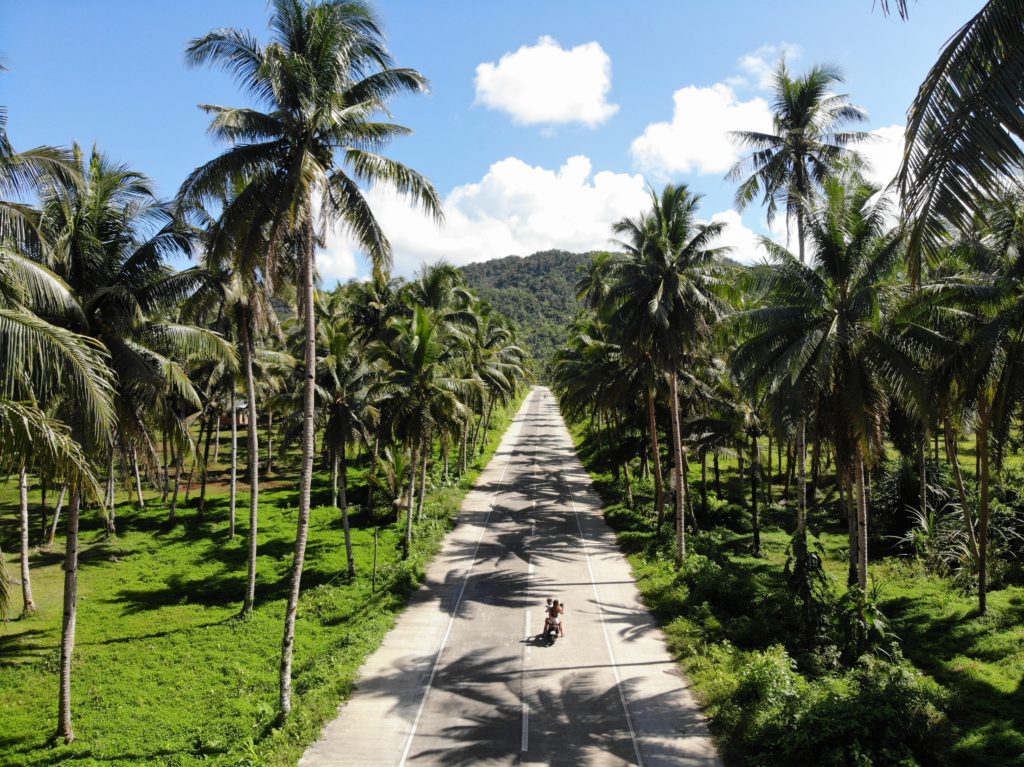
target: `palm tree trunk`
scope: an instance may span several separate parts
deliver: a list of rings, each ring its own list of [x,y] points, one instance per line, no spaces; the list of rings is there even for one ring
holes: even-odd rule
[[[744,447],[742,438],[737,440],[735,446],[737,458],[737,467],[739,478],[739,489],[740,487],[739,499],[745,510],[746,498],[744,488],[746,473],[745,468]]]
[[[76,484],[72,489],[68,513],[66,542],[63,615],[60,660],[58,715],[57,737],[70,744],[75,738],[72,726],[71,697],[71,670],[75,639],[77,612],[78,568],[78,539],[81,490]]]
[[[473,428],[472,444],[471,447],[470,454],[475,458],[477,454],[478,442],[481,427],[483,423],[483,413],[481,412],[479,419],[475,419],[476,421]]]
[[[32,593],[30,567],[29,529],[28,478],[26,465],[22,463],[19,470],[20,527],[21,560],[20,565],[23,601],[23,614],[28,615],[35,611],[36,607]]]
[[[346,437],[343,441],[340,452],[340,456],[336,456],[336,461],[340,461],[340,478],[339,499],[344,535],[347,563],[347,571],[350,578],[355,577],[355,566],[347,502],[347,460],[346,447],[348,439],[346,430]]]
[[[431,456],[431,437],[429,433],[424,437],[421,449],[421,458],[420,481],[419,495],[417,501],[417,520],[422,522],[426,489],[428,461]]]
[[[229,538],[234,539],[236,530],[237,479],[237,439],[238,435],[237,424],[237,417],[234,380],[232,384],[229,400],[231,412],[231,432],[230,465],[229,512]]]
[[[818,427],[818,421],[821,419],[816,418],[813,433],[813,441],[811,453],[811,479],[809,491],[809,502],[812,508],[818,508],[818,495],[820,482],[821,468],[821,440]]]
[[[806,419],[802,417],[797,427],[795,454],[797,477],[797,533],[802,534],[806,531],[807,513],[806,476]]]
[[[460,470],[459,472],[460,478],[465,474],[467,467],[468,439],[469,429],[469,415],[463,420],[463,426],[461,440],[459,462],[460,460]]]
[[[664,522],[664,509],[665,505],[663,479],[660,458],[660,449],[657,430],[655,404],[655,393],[652,385],[647,391],[647,404],[652,464],[655,486],[655,499],[657,515],[657,530],[661,529]]]
[[[407,506],[407,512],[404,545],[403,552],[403,559],[407,559],[411,553],[412,533],[412,525],[414,506],[414,500],[416,480],[416,470],[418,459],[418,439],[412,441],[409,475],[410,473]]]
[[[486,410],[486,415],[484,419],[482,437],[480,449],[480,454],[483,454],[489,442],[488,436],[489,432],[495,399],[493,395],[488,398],[488,402]]]
[[[379,433],[374,436],[374,443],[372,451],[370,470],[366,485],[366,504],[365,508],[368,518],[373,509],[374,491],[378,469],[380,446],[380,437]]]
[[[339,462],[339,457],[337,449],[332,447],[330,450],[330,462],[331,472],[330,476],[331,498],[331,506],[338,509],[338,484]]]
[[[943,436],[948,461],[953,474],[960,502],[969,543],[972,553],[977,561],[980,554],[978,541],[968,498],[957,451],[957,436],[952,423],[952,419],[947,410],[943,411]]]
[[[257,430],[255,388],[253,369],[254,341],[252,337],[251,316],[248,312],[243,312],[240,317],[239,325],[242,347],[247,403],[247,455],[250,491],[247,569],[246,587],[242,610],[242,616],[251,615],[254,606],[256,579],[259,500],[258,434]]]
[[[840,472],[845,492],[845,506],[847,518],[848,533],[849,561],[847,585],[852,586],[859,582],[859,567],[857,523],[858,511],[856,494],[854,490],[856,483],[854,479],[855,467],[852,462],[848,466],[844,466]]]
[[[868,566],[868,553],[867,549],[868,535],[868,519],[867,492],[865,480],[865,465],[862,447],[858,441],[854,452],[855,465],[855,478],[857,486],[857,544],[858,584],[863,591],[867,591]]]
[[[773,457],[772,453],[773,445],[773,440],[772,433],[769,429],[767,437],[767,479],[765,486],[767,493],[767,499],[769,504],[773,503],[772,486],[773,476]]]
[[[676,518],[676,566],[681,566],[686,557],[685,526],[686,491],[687,485],[684,464],[684,449],[681,438],[681,431],[678,392],[678,376],[674,368],[670,374],[671,420],[673,450],[675,461],[676,479],[675,508]]]
[[[978,564],[979,612],[984,615],[987,611],[987,564],[990,490],[989,443],[989,421],[991,416],[987,392],[983,391],[979,392],[978,407],[978,423],[976,437],[976,451],[978,455],[979,463],[980,494],[979,499]]]
[[[40,476],[40,523],[41,523],[39,540],[41,544],[45,539],[48,527],[48,512],[47,508],[48,478],[45,473]]]
[[[163,428],[162,433],[162,492],[161,503],[166,503],[169,490],[169,462],[171,458],[169,452],[169,448],[167,434],[167,430]]]
[[[140,472],[136,447],[133,445],[131,449],[131,459],[137,497],[138,508],[141,510],[145,508],[145,501],[143,492]]]
[[[760,556],[761,551],[761,534],[758,501],[758,480],[761,472],[759,447],[757,436],[752,434],[751,441],[751,502],[753,537],[753,555]]]
[[[173,525],[176,521],[176,515],[179,493],[181,476],[183,469],[183,459],[184,447],[182,446],[176,451],[176,469],[173,487],[173,494],[169,514],[169,523]]]
[[[62,485],[55,509],[47,539],[47,546],[52,546],[54,542],[56,532],[60,516],[67,490],[67,485]]]
[[[626,461],[623,465],[623,471],[625,482],[626,496],[627,506],[631,509],[635,508],[635,503],[633,486],[629,461]]]
[[[305,327],[305,369],[303,415],[302,460],[300,480],[298,521],[289,596],[286,610],[280,671],[280,709],[282,717],[287,717],[291,709],[291,673],[297,612],[309,525],[311,487],[315,449],[315,426],[314,421],[315,391],[316,339],[314,295],[314,275],[315,261],[314,240],[312,220],[307,218],[304,227],[303,237],[305,254],[304,260],[302,297]]]
[[[109,449],[108,458],[107,477],[105,499],[106,508],[105,523],[105,528],[108,535],[113,535],[116,531],[115,508],[114,500],[115,490],[115,482],[114,447],[112,442]]]
[[[927,519],[928,510],[927,499],[927,464],[926,459],[929,440],[927,426],[924,426],[922,441],[919,445],[919,495],[920,512],[923,518]]]
[[[702,517],[704,524],[708,524],[708,517],[709,513],[708,504],[707,475],[707,452],[705,448],[700,451],[701,471],[701,501]]]
[[[221,421],[220,412],[218,408],[215,424],[216,431],[214,443],[214,461],[219,463],[219,454],[221,439]]]
[[[273,472],[273,412],[272,410],[268,412],[267,454],[267,464],[266,471],[268,474]]]
[[[212,410],[209,415],[210,419],[206,434],[201,471],[201,482],[198,515],[201,520],[204,517],[206,509],[206,495],[208,480],[208,472],[209,456],[214,427],[214,421],[219,419],[219,414]]]
[[[793,479],[795,472],[794,455],[794,447],[793,440],[787,440],[785,455],[784,484],[782,497],[783,501],[788,503],[790,496],[790,492]]]
[[[722,498],[722,494],[721,477],[718,452],[717,451],[713,453],[713,469],[716,495],[720,501]]]

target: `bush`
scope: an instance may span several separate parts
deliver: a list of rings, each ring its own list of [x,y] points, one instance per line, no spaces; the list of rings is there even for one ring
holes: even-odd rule
[[[938,707],[942,700],[940,687],[900,660],[892,661],[865,654],[854,669],[838,680],[829,680],[815,686],[813,693],[798,702],[794,725],[788,728],[780,744],[781,764],[848,765],[929,765],[941,763],[943,717]]]
[[[931,765],[941,763],[943,718],[938,707],[942,700],[940,688],[897,657],[891,660],[864,655],[855,667],[846,673],[809,681],[798,673],[794,661],[782,646],[774,646],[762,652],[742,652],[725,642],[711,647],[693,663],[691,673],[705,675],[703,687],[709,693],[714,725],[730,746],[735,763],[759,767],[801,765],[844,766],[849,765]]]

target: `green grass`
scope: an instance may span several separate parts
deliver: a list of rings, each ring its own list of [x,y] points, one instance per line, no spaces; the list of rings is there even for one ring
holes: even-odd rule
[[[247,495],[239,498],[239,535],[232,541],[227,536],[227,496],[222,483],[214,484],[206,523],[196,523],[194,509],[185,508],[175,528],[165,526],[166,508],[150,492],[145,512],[136,511],[126,497],[118,507],[118,537],[106,538],[96,511],[83,516],[78,632],[73,674],[74,744],[53,746],[48,741],[56,727],[58,653],[62,603],[61,538],[51,551],[33,553],[32,571],[37,614],[0,626],[0,765],[292,765],[350,693],[359,665],[380,644],[440,543],[463,496],[496,448],[515,408],[496,415],[487,452],[458,485],[435,488],[426,501],[427,520],[418,528],[414,554],[407,563],[400,559],[401,529],[393,524],[380,527],[377,591],[371,592],[373,521],[351,508],[357,578],[347,580],[340,514],[329,503],[326,474],[317,475],[295,649],[295,709],[283,728],[275,725],[280,643],[296,521],[297,486],[295,475],[285,470],[262,485],[256,610],[250,620],[238,619],[246,559]],[[11,574],[18,573],[16,489],[11,481],[0,489],[0,533]],[[363,471],[351,471],[352,501],[359,502]],[[21,608],[19,589],[15,596],[14,614]],[[39,492],[29,498],[35,513]]]
[[[1012,586],[990,593],[988,616],[978,616],[976,595],[962,592],[949,580],[927,574],[919,564],[897,557],[877,558],[869,570],[891,632],[896,635],[905,663],[846,668],[801,654],[784,573],[793,513],[779,506],[764,510],[761,557],[751,556],[750,515],[738,504],[712,499],[713,528],[690,538],[691,559],[681,573],[674,568],[672,530],[654,534],[650,488],[640,483],[636,511],[623,505],[622,488],[607,474],[591,471],[606,504],[606,515],[628,555],[642,595],[663,626],[670,645],[706,708],[728,765],[835,764],[1024,765],[1024,587]],[[824,551],[824,564],[835,593],[845,592],[847,539],[845,529],[825,513],[817,514],[811,524]],[[740,486],[731,464],[723,477],[727,495],[739,501]],[[691,465],[690,482],[699,508],[699,472]]]

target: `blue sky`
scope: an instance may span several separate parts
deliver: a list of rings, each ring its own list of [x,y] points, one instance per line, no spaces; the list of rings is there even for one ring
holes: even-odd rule
[[[722,179],[737,150],[723,137],[727,130],[763,125],[767,110],[764,74],[783,51],[795,72],[822,60],[838,65],[848,78],[843,90],[869,112],[865,129],[880,132],[869,153],[881,181],[893,172],[906,109],[945,40],[982,5],[981,0],[923,0],[912,5],[909,22],[885,16],[869,0],[684,2],[422,2],[391,0],[376,5],[398,64],[417,68],[431,80],[430,95],[403,98],[393,104],[393,117],[416,133],[395,143],[390,153],[429,176],[446,199],[448,224],[442,232],[386,193],[371,191],[371,200],[394,244],[397,271],[408,275],[420,262],[442,258],[461,263],[556,246],[576,250],[606,247],[610,221],[641,210],[645,182],[684,181],[706,196],[701,212],[729,223],[729,242],[746,261],[757,257],[754,235],[768,232],[759,208],[732,212],[733,184]],[[267,10],[259,0],[36,2],[0,2],[0,58],[10,70],[0,77],[0,102],[10,109],[9,133],[16,147],[95,142],[110,155],[152,176],[163,195],[171,195],[186,174],[221,149],[205,134],[206,120],[197,103],[242,104],[242,99],[229,76],[216,70],[188,70],[182,61],[185,41],[219,26],[234,26],[265,37]],[[365,274],[365,263],[343,234],[333,232],[319,262],[326,281]]]

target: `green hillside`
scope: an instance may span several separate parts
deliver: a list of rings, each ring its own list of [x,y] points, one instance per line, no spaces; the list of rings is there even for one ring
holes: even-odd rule
[[[563,343],[566,338],[569,326],[577,311],[574,285],[580,274],[580,268],[589,262],[590,255],[551,250],[524,257],[514,256],[464,266],[463,270],[470,285],[479,296],[487,300],[500,312],[518,323],[534,357],[543,365]]]

